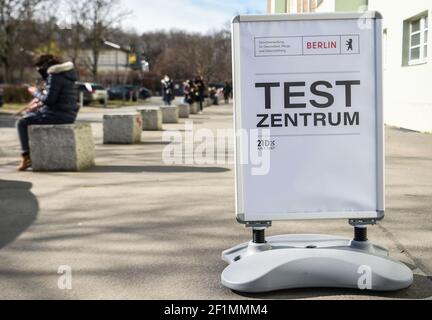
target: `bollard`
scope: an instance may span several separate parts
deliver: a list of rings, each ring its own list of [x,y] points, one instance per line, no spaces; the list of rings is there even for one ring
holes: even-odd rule
[[[34,171],[50,172],[63,171],[81,171],[95,166],[95,150],[92,133],[91,125],[87,123],[76,123],[68,125],[35,125],[29,127],[29,138],[32,162]]]
[[[194,115],[197,114],[198,114],[199,110],[200,110],[199,105],[199,103],[195,102],[196,103],[192,103],[190,106],[190,114]]]
[[[138,112],[141,113],[142,119],[142,129],[145,131],[161,131],[163,126],[162,124],[163,122],[163,118],[162,111],[160,107],[145,107],[141,108],[138,108]]]
[[[104,144],[136,144],[141,142],[142,124],[142,119],[140,113],[134,112],[136,113],[128,113],[104,114],[103,122]]]
[[[188,104],[180,104],[178,105],[179,113],[179,118],[185,119],[183,118],[189,118],[190,112],[190,105]]]
[[[178,123],[179,118],[179,114],[178,107],[176,106],[163,106],[162,108],[161,106],[162,113],[163,123],[171,124],[174,123]]]

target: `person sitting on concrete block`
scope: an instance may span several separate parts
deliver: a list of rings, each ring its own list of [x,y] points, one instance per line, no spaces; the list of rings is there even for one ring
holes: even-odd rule
[[[62,63],[60,58],[48,54],[37,57],[34,64],[42,77],[46,84],[46,89],[34,87],[29,87],[28,91],[35,99],[24,109],[20,111],[17,115],[21,117],[16,124],[21,145],[22,153],[22,160],[17,170],[24,171],[32,166],[30,151],[28,131],[29,126],[36,125],[73,124],[76,120],[79,109],[77,102],[77,92],[75,84],[77,78],[73,62]]]

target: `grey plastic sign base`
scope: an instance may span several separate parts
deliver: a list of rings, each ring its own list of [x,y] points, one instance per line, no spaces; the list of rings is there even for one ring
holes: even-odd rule
[[[222,257],[229,265],[222,274],[222,284],[226,287],[235,291],[249,293],[261,293],[287,289],[310,288],[346,288],[377,291],[394,291],[404,289],[412,285],[413,281],[413,273],[407,266],[390,258],[387,250],[367,242],[356,242],[344,237],[321,235],[287,235],[283,236],[268,237],[266,244],[245,243],[223,252]]]

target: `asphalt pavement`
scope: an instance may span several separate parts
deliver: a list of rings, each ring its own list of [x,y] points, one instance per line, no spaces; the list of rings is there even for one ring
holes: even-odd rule
[[[370,240],[389,249],[392,257],[406,263],[415,273],[414,285],[406,290],[388,293],[335,289],[288,290],[266,294],[240,294],[224,288],[220,282],[220,275],[226,265],[221,259],[221,251],[250,239],[250,232],[234,220],[234,168],[232,163],[205,165],[166,165],[162,160],[162,153],[169,143],[162,140],[162,135],[174,131],[186,134],[185,120],[181,120],[179,124],[165,125],[165,132],[143,132],[143,141],[140,145],[120,146],[102,144],[102,114],[109,111],[101,109],[88,109],[80,114],[80,120],[92,123],[96,149],[96,167],[86,172],[74,173],[19,173],[14,171],[20,154],[12,117],[0,113],[0,299],[287,299],[387,299],[396,298],[427,299],[432,297],[432,135],[387,127],[386,132],[386,156],[387,212],[386,219],[370,229]],[[308,233],[352,236],[352,229],[346,221],[275,222],[268,235]],[[213,131],[232,128],[232,105],[207,108],[203,114],[191,116],[195,129],[205,128]],[[72,269],[72,290],[59,290],[60,271],[65,266]],[[227,156],[233,153],[229,143],[227,148],[217,151]],[[147,104],[160,103],[154,99]],[[113,112],[124,112],[124,108]]]

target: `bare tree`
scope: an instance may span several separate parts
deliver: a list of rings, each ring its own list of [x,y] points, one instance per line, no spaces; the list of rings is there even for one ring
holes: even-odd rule
[[[169,33],[148,33],[143,35],[142,39],[145,44],[144,50],[152,63],[154,72],[160,76],[166,73],[178,80],[182,81],[193,78],[198,74],[202,75],[207,82],[216,82],[221,83],[227,80],[231,79],[231,39],[229,31],[223,30],[209,35],[193,34],[180,31],[173,31]]]
[[[76,0],[86,2],[89,4],[86,8],[87,13],[81,17],[82,24],[88,33],[88,40],[91,49],[90,70],[93,76],[95,82],[97,79],[98,73],[99,57],[104,45],[103,40],[109,37],[110,32],[114,27],[128,16],[131,12],[122,10],[120,4],[120,0],[95,0],[91,1],[83,0]]]
[[[17,56],[21,49],[19,44],[20,32],[25,24],[33,19],[33,17],[36,11],[46,0],[0,0],[0,62],[3,68],[3,77],[5,82],[13,82],[12,67]]]
[[[151,89],[157,89],[160,84],[160,78],[167,74],[179,82],[192,78],[199,74],[203,75],[207,82],[220,83],[231,78],[231,47],[230,34],[228,30],[215,31],[206,35],[177,30],[168,32],[162,31],[149,32],[139,36],[132,32],[121,29],[118,25],[129,13],[122,10],[119,0],[63,0],[68,10],[62,11],[65,16],[59,16],[59,8],[52,4],[56,0],[0,0],[0,79],[9,82],[14,81],[32,81],[31,57],[30,53],[47,52],[59,52],[79,66],[80,76],[87,79],[97,81],[100,56],[105,46],[103,40],[114,42],[125,48],[129,48],[137,57],[137,67],[142,58],[151,64],[151,72],[142,73],[136,68],[136,75],[129,77],[134,81],[151,85]]]
[[[71,61],[76,65],[81,55],[82,49],[84,49],[84,43],[88,35],[86,28],[86,23],[89,19],[90,1],[74,0],[66,0],[65,4],[67,11],[67,17],[64,17],[65,21],[65,28],[63,28],[63,37],[62,37],[65,42],[64,47],[67,47],[66,54]]]

